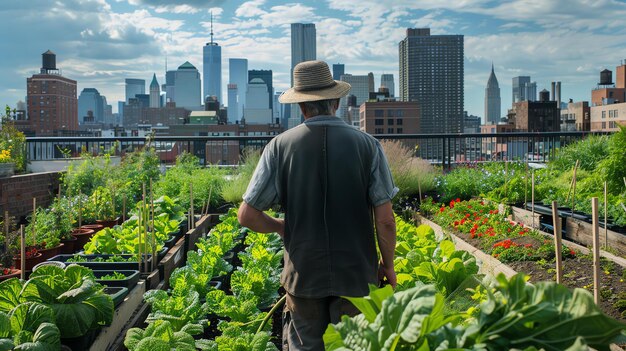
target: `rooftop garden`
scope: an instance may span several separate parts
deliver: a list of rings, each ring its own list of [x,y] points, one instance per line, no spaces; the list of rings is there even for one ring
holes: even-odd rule
[[[180,154],[175,165],[164,170],[154,150],[147,148],[124,156],[118,165],[111,162],[111,151],[103,150],[99,155],[85,154],[62,175],[61,185],[50,206],[36,208],[24,224],[15,218],[3,217],[0,295],[0,350],[97,349],[108,336],[117,349],[140,350],[281,350],[280,317],[284,292],[280,286],[282,244],[278,234],[258,234],[238,225],[235,211],[258,160],[258,153],[246,151],[239,168],[203,167],[193,155]],[[601,200],[600,213],[606,211],[617,234],[626,223],[626,155],[626,129],[612,135],[587,138],[564,148],[543,169],[513,162],[463,165],[447,173],[414,156],[416,151],[395,140],[382,143],[400,192],[395,200],[397,230],[395,267],[398,277],[397,289],[372,287],[369,296],[349,299],[362,313],[329,327],[324,337],[327,350],[507,350],[608,350],[610,344],[626,344],[626,268],[622,265],[624,254],[605,245],[601,268],[600,300],[595,303],[591,251],[575,242],[565,242],[560,251],[564,266],[562,284],[556,284],[556,245],[552,236],[538,229],[548,219],[539,216],[534,227],[513,217],[517,205],[520,209],[546,204],[556,201],[569,207],[560,213],[591,212],[590,198],[604,196],[604,183],[607,188],[607,207]],[[269,215],[282,216],[278,207]]]

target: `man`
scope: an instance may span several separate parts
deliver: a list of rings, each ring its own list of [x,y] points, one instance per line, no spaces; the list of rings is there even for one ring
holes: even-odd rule
[[[393,183],[386,159],[378,141],[369,135],[354,128],[334,116],[339,104],[339,99],[350,91],[349,83],[333,80],[327,64],[321,61],[306,61],[294,67],[294,87],[283,93],[278,100],[282,103],[298,103],[305,119],[304,123],[277,136],[266,146],[245,194],[238,215],[241,224],[255,231],[280,233],[284,242],[284,268],[281,279],[287,295],[283,324],[283,350],[324,350],[322,336],[329,323],[338,323],[342,314],[356,315],[359,311],[341,296],[364,296],[368,294],[368,284],[377,284],[383,277],[395,288],[396,280],[393,263],[396,238],[394,217],[390,201],[398,190]],[[285,213],[285,220],[269,217],[261,211],[279,203]],[[376,242],[381,253],[380,264],[377,255]],[[372,207],[375,220],[372,224]]]

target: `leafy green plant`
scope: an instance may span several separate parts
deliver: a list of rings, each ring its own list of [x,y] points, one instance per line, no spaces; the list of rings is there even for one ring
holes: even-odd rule
[[[260,151],[248,148],[244,150],[239,167],[236,174],[232,175],[230,180],[223,185],[221,191],[221,196],[227,203],[236,204],[241,203],[243,194],[244,194],[251,179],[257,164],[260,158]]]
[[[30,218],[30,222],[25,229],[26,237],[26,245],[46,249],[55,247],[59,245],[61,238],[71,231],[71,225],[66,214],[57,207],[53,207],[49,209],[37,208],[34,214]]]
[[[483,283],[489,288],[480,290],[488,295],[479,305],[473,319],[462,313],[446,313],[443,297],[431,286],[423,286],[392,294],[391,290],[374,290],[368,298],[350,299],[362,313],[352,318],[344,316],[340,323],[329,326],[324,336],[326,350],[354,349],[383,350],[440,350],[444,349],[465,350],[585,350],[588,346],[600,350],[607,350],[610,343],[617,341],[626,326],[604,315],[594,303],[591,294],[582,289],[576,289],[572,292],[562,285],[551,282],[543,282],[535,285],[527,284],[524,274],[517,274],[509,280],[501,273],[493,284]]]
[[[23,350],[40,351],[55,350],[60,348],[60,333],[58,328],[55,324],[55,318],[54,311],[49,307],[36,302],[27,302],[18,305],[8,313],[0,312],[0,350]]]
[[[209,350],[202,344],[206,344],[206,340],[194,340],[194,335],[201,334],[203,330],[202,326],[195,324],[188,324],[178,331],[175,330],[170,322],[166,320],[158,320],[147,326],[145,330],[138,328],[131,328],[127,333],[124,342],[129,351],[167,351],[171,350],[194,351],[198,348],[202,350]]]
[[[113,272],[113,273],[102,276],[98,279],[103,280],[123,280],[127,278],[123,273],[117,272]]]
[[[29,280],[23,283],[14,278],[0,283],[0,312],[7,312],[23,302],[38,302],[50,307],[56,317],[56,323],[63,338],[82,336],[89,331],[111,323],[113,316],[113,302],[109,296],[103,292],[104,287],[96,283],[92,271],[87,268],[75,265],[69,265],[64,269],[54,266],[42,266],[32,273]]]
[[[394,199],[396,200],[406,196],[415,196],[419,194],[420,189],[422,193],[435,189],[435,178],[437,174],[436,170],[428,161],[415,157],[415,150],[411,149],[401,141],[397,140],[382,140],[381,145],[387,160],[395,185],[399,188],[399,192]]]
[[[2,117],[2,128],[0,131],[0,150],[3,150],[9,154],[11,162],[15,163],[15,171],[19,173],[24,172],[26,169],[27,156],[26,158],[26,139],[24,134],[16,128],[14,122],[10,118],[10,108],[6,105],[6,115]]]
[[[270,336],[268,332],[245,332],[237,327],[229,327],[223,331],[222,335],[218,336],[216,339],[216,348],[210,350],[230,350],[253,351],[278,351],[275,345],[270,341]]]

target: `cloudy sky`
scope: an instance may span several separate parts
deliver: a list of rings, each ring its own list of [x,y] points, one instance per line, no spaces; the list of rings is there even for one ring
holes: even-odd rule
[[[501,89],[503,115],[511,103],[511,77],[528,74],[538,85],[538,90],[549,87],[551,81],[562,81],[562,99],[590,100],[590,90],[596,86],[600,71],[605,68],[613,70],[626,58],[626,2],[613,0],[517,0],[501,1],[479,0],[323,0],[298,2],[271,0],[238,1],[234,0],[0,0],[0,31],[3,53],[0,57],[0,104],[13,106],[25,97],[26,79],[41,67],[41,53],[49,49],[57,53],[57,65],[67,77],[77,80],[79,91],[87,87],[97,88],[117,110],[116,101],[124,99],[124,78],[143,78],[149,82],[154,71],[162,84],[166,56],[170,70],[188,60],[202,72],[202,47],[209,40],[210,12],[214,15],[215,40],[222,46],[223,92],[228,81],[228,58],[248,57],[250,69],[273,69],[274,87],[279,91],[288,87],[290,60],[290,22],[315,22],[317,30],[317,57],[330,63],[345,63],[346,73],[359,74],[374,73],[378,87],[381,73],[392,73],[398,85],[398,43],[404,36],[406,27],[431,27],[431,34],[461,34],[465,36],[465,109],[472,114],[484,116],[484,90],[493,60]]]

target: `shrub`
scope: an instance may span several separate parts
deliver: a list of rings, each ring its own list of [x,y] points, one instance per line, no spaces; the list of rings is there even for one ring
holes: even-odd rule
[[[236,173],[232,175],[230,180],[224,184],[221,190],[221,196],[227,203],[238,204],[242,201],[242,197],[245,192],[260,158],[260,151],[249,148],[244,150],[243,155],[241,158],[241,162]]]

